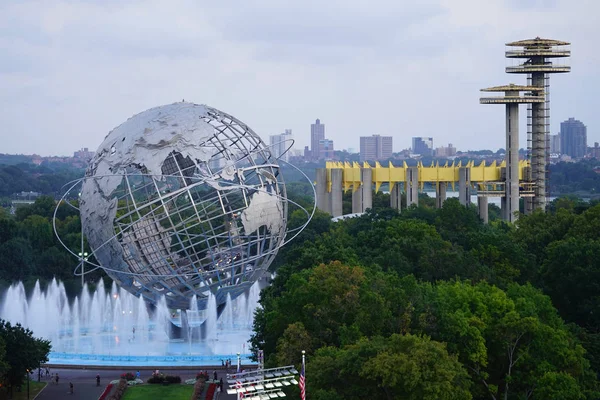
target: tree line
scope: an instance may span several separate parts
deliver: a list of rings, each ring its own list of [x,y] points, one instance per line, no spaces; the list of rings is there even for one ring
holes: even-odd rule
[[[63,280],[68,296],[72,298],[81,291],[80,277],[74,276],[73,272],[79,260],[68,252],[60,242],[54,232],[54,223],[60,237],[68,248],[76,254],[81,251],[81,223],[77,208],[77,203],[62,203],[53,222],[56,202],[52,196],[41,196],[31,205],[17,208],[15,215],[11,215],[5,210],[0,208],[0,290],[17,281],[23,281],[27,290],[33,288],[36,280],[40,280],[43,287],[54,278]],[[105,275],[100,269],[86,275],[86,281],[91,285]],[[85,251],[87,251],[87,244],[84,240]]]
[[[400,212],[375,204],[364,216],[332,223],[328,214],[317,212],[307,229],[293,242],[283,248],[273,264],[277,278],[261,293],[261,308],[256,312],[252,349],[264,349],[267,366],[300,363],[301,350],[307,351],[307,387],[312,399],[594,399],[600,396],[596,373],[600,372],[600,300],[599,293],[600,263],[595,259],[600,250],[600,204],[560,198],[552,203],[548,212],[522,216],[514,226],[498,220],[486,225],[478,218],[475,207],[464,207],[455,199],[448,199],[440,210],[424,204]],[[293,211],[288,222],[292,227],[301,223],[301,212]]]

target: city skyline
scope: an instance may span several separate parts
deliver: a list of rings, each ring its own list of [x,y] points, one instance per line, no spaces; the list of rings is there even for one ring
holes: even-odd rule
[[[328,124],[327,137],[340,149],[358,146],[360,136],[377,134],[394,137],[394,153],[410,146],[412,136],[433,137],[437,143],[452,143],[459,149],[504,148],[503,115],[492,108],[478,107],[479,88],[488,86],[490,82],[523,81],[505,74],[504,43],[537,36],[563,39],[572,43],[572,73],[552,79],[552,109],[550,132],[559,132],[561,122],[572,116],[587,123],[589,144],[600,140],[600,132],[593,101],[600,79],[595,72],[595,40],[600,31],[594,20],[600,4],[592,1],[537,0],[493,2],[440,0],[415,4],[380,0],[368,5],[357,2],[332,0],[325,6],[312,0],[295,5],[266,0],[254,3],[240,3],[233,6],[214,3],[201,5],[191,1],[149,2],[76,1],[67,3],[23,1],[0,4],[0,103],[2,152],[14,154],[66,155],[83,146],[94,151],[108,133],[126,119],[149,108],[182,100],[204,103],[237,116],[254,129],[268,144],[269,136],[292,128],[298,150],[310,144],[310,124],[317,116]],[[519,124],[525,132],[524,116]],[[519,147],[527,146],[523,137]]]

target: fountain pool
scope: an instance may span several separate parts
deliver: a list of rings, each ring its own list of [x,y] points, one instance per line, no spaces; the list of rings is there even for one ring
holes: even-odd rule
[[[231,359],[235,364],[238,351],[244,364],[254,363],[249,359],[249,340],[252,330],[254,311],[258,305],[260,289],[258,281],[246,293],[233,300],[229,296],[224,307],[218,315],[216,301],[208,300],[209,308],[200,317],[192,305],[197,304],[192,298],[190,310],[169,310],[163,297],[156,306],[149,307],[142,298],[138,298],[113,284],[109,291],[102,281],[98,282],[95,292],[90,292],[86,283],[79,296],[69,302],[63,283],[53,280],[44,291],[38,281],[31,294],[27,294],[22,283],[14,284],[8,288],[2,299],[0,317],[12,323],[19,323],[32,330],[35,336],[52,341],[52,350],[49,356],[49,364],[96,365],[145,365],[160,366],[219,365],[223,359]]]

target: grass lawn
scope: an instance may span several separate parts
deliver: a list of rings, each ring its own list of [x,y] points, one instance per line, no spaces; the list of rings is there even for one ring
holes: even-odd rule
[[[30,381],[29,392],[30,390],[30,398],[33,398],[46,386],[47,382]],[[27,383],[25,382],[22,388],[21,392],[17,392],[17,388],[13,388],[13,400],[27,400]],[[3,387],[0,391],[0,400],[8,399],[8,389]]]
[[[193,385],[179,384],[171,384],[167,386],[163,386],[162,384],[144,384],[137,386],[132,386],[128,387],[122,399],[123,400],[137,400],[160,399],[178,400],[181,399],[189,400],[193,391]]]

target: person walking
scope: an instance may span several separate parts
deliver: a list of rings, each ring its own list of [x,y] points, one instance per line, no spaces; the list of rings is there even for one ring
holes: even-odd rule
[[[100,386],[100,376],[101,375],[97,374],[96,379],[97,386]]]
[[[74,394],[74,386],[72,382],[69,383],[70,390],[70,394]]]
[[[55,376],[55,382],[57,386],[59,382],[59,375],[57,372]]]
[[[214,369],[213,376],[214,381],[217,381],[218,380],[217,375],[217,371],[215,370]]]
[[[140,377],[141,375],[139,370],[137,370],[136,375],[136,379],[141,379]]]

